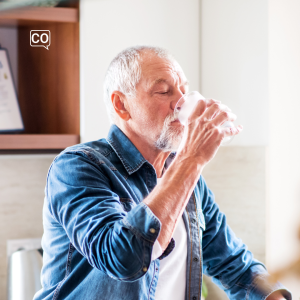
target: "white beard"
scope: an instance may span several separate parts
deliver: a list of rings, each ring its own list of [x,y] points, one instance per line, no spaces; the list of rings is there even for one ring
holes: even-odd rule
[[[174,121],[178,118],[175,114],[170,114],[165,119],[161,134],[158,138],[155,143],[155,147],[163,151],[164,152],[177,151],[177,148],[178,149],[183,136],[184,128],[183,126],[179,127],[175,126],[170,126],[170,123]]]

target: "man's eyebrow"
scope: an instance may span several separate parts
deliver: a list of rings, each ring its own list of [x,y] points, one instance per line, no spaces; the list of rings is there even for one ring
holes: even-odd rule
[[[152,82],[150,83],[150,87],[152,87],[157,84],[164,82],[164,83],[168,83],[169,82],[165,79],[163,78],[159,78],[157,79],[156,79]]]
[[[150,83],[150,88],[151,88],[155,85],[163,82],[164,83],[168,83],[168,80],[167,80],[163,78],[159,78]],[[185,81],[180,85],[183,86],[189,86],[189,82],[187,80]]]

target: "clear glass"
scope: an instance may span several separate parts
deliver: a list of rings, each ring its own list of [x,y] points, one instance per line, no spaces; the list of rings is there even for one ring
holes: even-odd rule
[[[187,121],[193,110],[199,100],[205,100],[205,98],[197,91],[193,91],[186,94],[180,98],[175,107],[174,112],[174,113],[178,118],[181,123],[181,124],[185,126]],[[232,140],[234,136],[226,136],[222,141],[221,145],[223,145],[227,144]],[[223,123],[220,127],[224,128],[229,127],[234,127],[233,123],[229,121]],[[223,108],[226,108],[225,104]]]

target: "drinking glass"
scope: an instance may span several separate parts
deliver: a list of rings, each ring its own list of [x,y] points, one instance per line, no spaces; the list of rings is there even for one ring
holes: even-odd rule
[[[174,113],[178,118],[181,123],[181,124],[185,126],[187,121],[193,110],[199,100],[205,100],[205,98],[197,91],[192,91],[182,96],[177,103],[174,110]],[[232,140],[234,136],[227,136],[222,139],[221,145],[223,145],[227,144]],[[234,127],[233,123],[229,121],[225,121],[220,127],[223,128],[230,127]],[[223,105],[225,110],[226,110],[227,106]]]

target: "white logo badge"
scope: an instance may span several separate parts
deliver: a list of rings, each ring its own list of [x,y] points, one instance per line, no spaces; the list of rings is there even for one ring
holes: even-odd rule
[[[30,46],[35,47],[43,47],[49,50],[49,48],[51,41],[51,35],[50,30],[31,30],[30,33]]]

